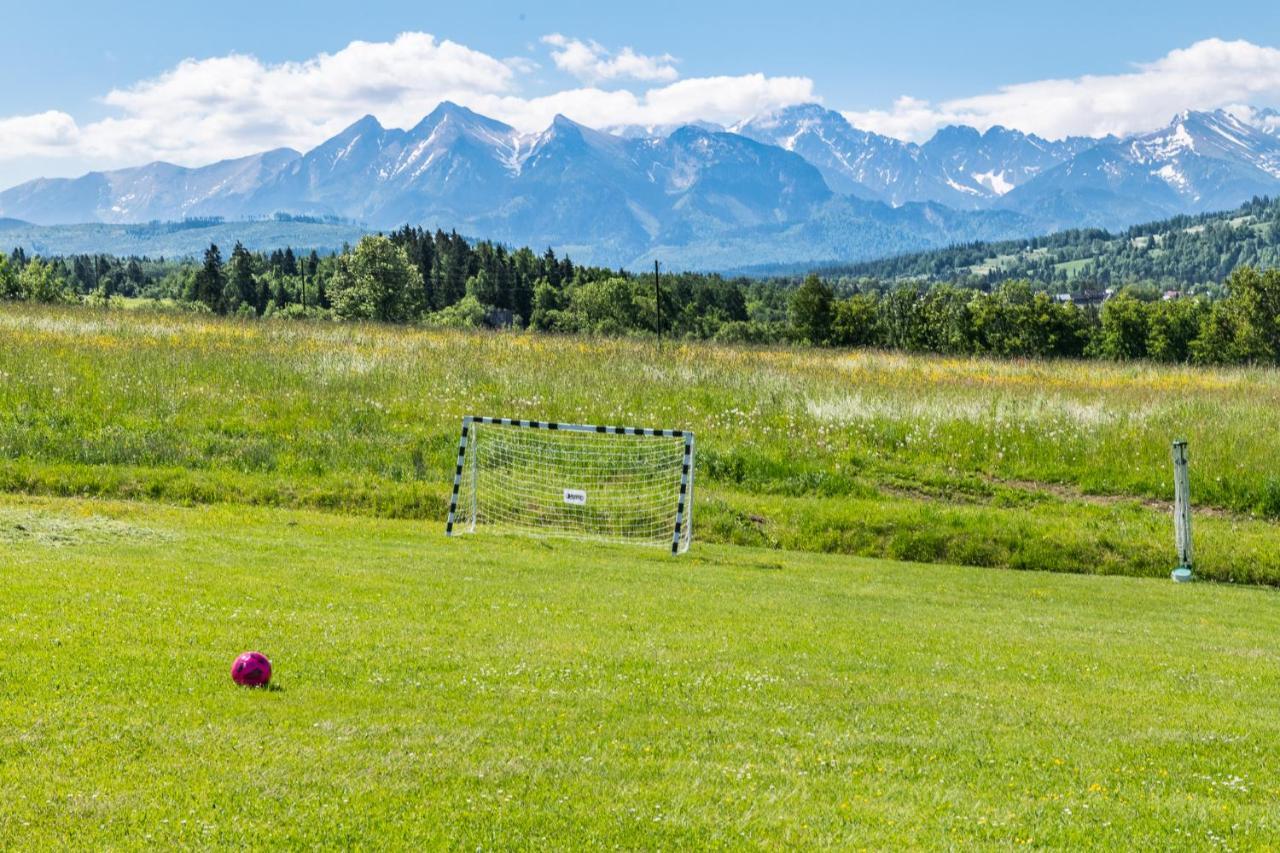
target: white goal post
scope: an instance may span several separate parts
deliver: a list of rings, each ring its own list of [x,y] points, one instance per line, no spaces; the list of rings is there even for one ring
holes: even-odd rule
[[[694,436],[689,430],[587,425],[473,416],[463,417],[446,534],[474,532],[480,528],[539,536],[553,536],[669,547],[673,555],[685,552],[691,542]]]

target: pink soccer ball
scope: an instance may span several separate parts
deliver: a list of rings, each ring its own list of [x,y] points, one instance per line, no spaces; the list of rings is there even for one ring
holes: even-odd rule
[[[254,651],[249,651],[243,653],[236,658],[231,669],[231,677],[236,684],[249,687],[259,687],[266,686],[270,680],[272,672],[271,662],[264,654]]]

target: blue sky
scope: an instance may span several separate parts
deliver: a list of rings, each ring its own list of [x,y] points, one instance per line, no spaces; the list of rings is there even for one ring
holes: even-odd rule
[[[1124,3],[946,3],[728,2],[570,3],[227,2],[216,4],[142,2],[91,4],[46,0],[7,9],[0,49],[0,114],[0,187],[33,177],[158,159],[194,163],[280,144],[304,148],[368,111],[390,124],[409,124],[446,95],[531,131],[557,110],[590,125],[661,124],[701,117],[728,122],[799,100],[819,100],[862,126],[906,138],[923,138],[945,122],[1002,123],[1045,134],[1131,132],[1164,120],[1179,109],[1247,104],[1280,107],[1280,17],[1271,3],[1163,3],[1144,8]],[[362,51],[347,49],[354,40],[369,43]]]

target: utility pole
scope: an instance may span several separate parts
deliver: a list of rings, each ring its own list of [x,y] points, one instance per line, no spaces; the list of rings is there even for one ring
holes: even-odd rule
[[[655,258],[654,271],[656,331],[659,348],[660,347],[662,338],[662,321],[660,279],[659,263]]]

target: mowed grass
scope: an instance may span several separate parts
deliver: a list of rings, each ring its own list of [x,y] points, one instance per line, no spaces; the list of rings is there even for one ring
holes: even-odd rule
[[[139,498],[186,504],[221,502],[310,507],[385,517],[440,519],[445,515],[460,418],[472,414],[693,429],[698,436],[695,534],[700,540],[972,565],[1160,576],[1173,567],[1170,441],[1190,440],[1198,570],[1203,578],[1280,584],[1280,432],[1270,427],[1280,406],[1280,371],[921,357],[876,352],[769,349],[626,341],[297,322],[247,322],[164,312],[0,305],[0,492]]]
[[[1280,599],[1269,589],[920,565],[702,544],[682,559],[643,549],[482,537],[445,540],[437,523],[348,517],[298,510],[11,497],[0,500],[0,847],[168,848],[181,846],[538,847],[936,847],[972,845],[1145,848],[1268,847],[1280,835]],[[227,673],[234,655],[251,647],[271,655],[275,690],[236,689]]]

